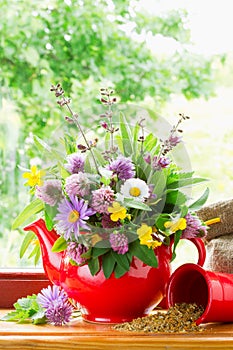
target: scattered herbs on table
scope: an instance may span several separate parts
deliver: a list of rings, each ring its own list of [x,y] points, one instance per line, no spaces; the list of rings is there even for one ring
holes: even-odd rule
[[[174,333],[195,332],[199,332],[205,329],[197,325],[196,325],[195,321],[201,316],[204,311],[203,307],[194,303],[193,304],[181,303],[175,305],[164,312],[162,311],[158,311],[154,314],[144,317],[135,319],[130,322],[126,322],[121,324],[114,325],[113,329],[121,331],[143,332],[148,333]]]

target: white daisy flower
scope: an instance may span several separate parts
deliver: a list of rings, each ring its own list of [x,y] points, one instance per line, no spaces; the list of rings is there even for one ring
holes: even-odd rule
[[[126,198],[131,198],[139,201],[144,202],[145,199],[149,197],[149,187],[146,183],[146,182],[138,178],[130,178],[132,179],[127,179],[121,187],[121,194]]]

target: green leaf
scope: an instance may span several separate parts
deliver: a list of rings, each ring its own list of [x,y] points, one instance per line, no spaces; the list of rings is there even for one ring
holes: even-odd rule
[[[175,191],[169,191],[167,194],[166,199],[166,203],[167,203],[171,204],[175,206],[179,206],[185,203],[187,199],[186,195],[181,192],[177,190],[173,190]]]
[[[207,181],[207,179],[199,177],[195,178],[189,178],[181,179],[177,181],[175,181],[167,185],[167,188],[170,189],[177,189],[182,187],[186,187],[201,183]]]
[[[86,259],[90,259],[92,255],[92,248],[89,248],[85,253],[81,254],[81,258],[82,257]]]
[[[175,251],[178,243],[179,243],[182,233],[182,232],[183,231],[179,230],[175,232],[174,235],[174,241],[173,246],[172,257],[171,261],[172,261],[176,258],[176,254]]]
[[[119,278],[123,276],[127,271],[118,264],[115,266],[114,272],[115,276],[115,278]]]
[[[67,242],[63,236],[60,236],[55,242],[51,250],[53,252],[59,252],[64,251],[67,247]]]
[[[89,260],[88,261],[88,266],[90,271],[93,277],[98,272],[100,268],[99,259],[100,258],[93,258]]]
[[[35,238],[35,234],[31,231],[29,231],[25,236],[21,245],[20,252],[20,257],[21,259],[24,255],[26,251],[32,242]]]
[[[43,308],[38,304],[37,299],[37,295],[34,294],[29,296],[18,299],[16,303],[13,305],[15,309],[15,310],[10,312],[4,316],[1,320],[6,321],[12,321],[20,323],[28,322],[29,320],[33,322],[35,324],[39,324],[46,323],[45,312]]]
[[[153,267],[157,267],[158,266],[158,262],[153,249],[148,248],[146,245],[141,245],[138,239],[136,241],[130,244],[130,248],[134,256],[135,256],[145,263],[146,264]]]
[[[132,134],[130,130],[129,126],[126,119],[122,113],[120,113],[120,124],[119,124],[122,140],[123,147],[124,151],[124,155],[127,157],[132,155],[133,151],[132,144],[131,145],[132,139]]]
[[[189,207],[190,210],[195,211],[200,209],[206,202],[208,198],[209,194],[209,188],[206,188],[206,189],[199,199],[192,203]]]
[[[109,252],[102,256],[102,262],[103,270],[105,278],[107,278],[108,279],[111,275],[114,269],[116,262],[114,256],[110,250]]]
[[[153,153],[152,150],[156,148],[157,148],[158,139],[155,137],[153,133],[150,133],[150,134],[146,136],[144,143],[144,150],[148,152]]]
[[[63,163],[64,161],[64,157],[63,155],[59,153],[50,146],[43,140],[38,137],[39,136],[34,135],[33,138],[35,145],[39,151],[45,155],[47,155],[49,158],[54,160],[54,159]]]
[[[53,219],[56,215],[57,214],[57,210],[56,207],[52,207],[46,204],[45,205],[45,221],[47,229],[50,231],[52,230],[54,225],[53,220]]]
[[[32,216],[38,213],[44,209],[44,203],[39,199],[35,199],[23,209],[23,210],[16,218],[13,222],[12,224],[12,228],[13,230],[18,228],[20,226],[28,219]]]
[[[127,207],[132,208],[148,211],[151,211],[151,208],[149,206],[142,202],[129,198],[125,198],[124,201],[124,203]]]
[[[118,254],[117,252],[111,251],[112,255],[114,258],[118,266],[119,264],[123,270],[128,271],[130,266],[130,264],[126,254]]]
[[[105,248],[93,247],[92,250],[92,257],[95,258],[96,258],[107,253],[110,249],[109,247]]]

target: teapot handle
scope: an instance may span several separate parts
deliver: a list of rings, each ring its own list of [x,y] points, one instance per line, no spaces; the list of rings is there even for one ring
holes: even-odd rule
[[[206,256],[206,251],[205,244],[202,238],[191,238],[187,239],[190,240],[196,247],[198,251],[198,255],[199,255],[197,264],[201,266],[203,266],[205,262]]]

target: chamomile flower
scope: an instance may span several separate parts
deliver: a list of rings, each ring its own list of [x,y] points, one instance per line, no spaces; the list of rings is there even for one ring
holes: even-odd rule
[[[149,187],[146,183],[146,182],[138,178],[133,178],[125,181],[123,185],[122,184],[121,189],[120,191],[124,198],[131,198],[139,201],[144,202],[146,198],[148,198],[150,195]]]

